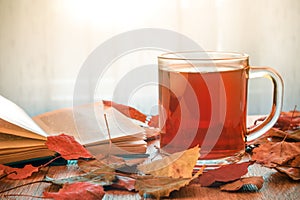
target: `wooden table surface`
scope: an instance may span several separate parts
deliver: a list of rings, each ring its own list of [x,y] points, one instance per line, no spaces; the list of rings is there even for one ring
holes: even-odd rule
[[[263,188],[258,191],[234,192],[236,193],[222,192],[217,188],[202,187],[196,184],[187,186],[177,191],[172,192],[169,197],[163,199],[223,199],[221,200],[228,199],[232,200],[236,199],[240,200],[271,199],[271,200],[300,199],[300,182],[293,181],[285,175],[274,170],[262,167],[257,164],[255,164],[249,167],[249,173],[245,176],[263,176],[264,180],[265,180]],[[53,166],[45,168],[28,179],[22,180],[10,180],[6,179],[0,180],[0,191],[22,184],[35,181],[42,180],[46,176],[54,178],[63,178],[78,174],[80,169],[75,165],[68,166]],[[43,196],[43,191],[58,191],[58,186],[52,186],[48,183],[37,183],[26,186],[4,193],[0,194],[0,199],[38,199],[40,198],[26,197],[28,195],[40,197]],[[104,199],[143,199],[138,193],[119,190],[110,190],[105,193]],[[7,195],[18,195],[21,194],[25,196],[4,196]],[[150,199],[150,197],[145,197],[145,199]],[[150,148],[153,148],[152,144]]]

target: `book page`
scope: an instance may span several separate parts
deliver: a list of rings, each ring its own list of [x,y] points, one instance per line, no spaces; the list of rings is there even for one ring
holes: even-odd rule
[[[106,143],[109,139],[108,130],[106,126],[104,115],[105,113],[107,118],[109,130],[112,140],[116,138],[121,138],[126,141],[126,139],[132,140],[133,137],[135,141],[136,140],[143,140],[145,136],[144,129],[140,127],[135,124],[128,118],[115,109],[111,107],[104,107],[101,101],[96,103],[80,106],[73,108],[68,108],[54,111],[42,114],[37,116],[33,118],[36,123],[42,128],[50,135],[54,135],[62,133],[68,134],[74,136],[82,145]]]
[[[57,135],[63,133],[74,136],[79,142],[79,137],[77,132],[76,127],[73,116],[73,113],[71,108],[65,108],[58,110],[52,111],[35,116],[33,119],[47,134],[48,135]]]
[[[4,133],[10,135],[20,136],[21,137],[33,139],[46,140],[46,137],[43,136],[30,131],[16,125],[6,121],[2,119],[0,119],[0,133]]]
[[[41,140],[38,140],[30,139],[14,135],[2,133],[0,131],[0,154],[4,154],[3,148],[4,149],[11,149],[12,151],[16,151],[23,148],[29,148],[27,147],[35,148],[41,146],[45,146],[45,141]]]
[[[28,137],[32,137],[33,133],[34,133],[41,136],[46,137],[47,135],[31,118],[24,110],[17,105],[16,104],[0,95],[0,119],[1,119],[15,125],[27,130],[27,132],[25,131],[21,132],[26,135],[22,135],[20,136]],[[6,127],[14,127],[6,125],[8,126]],[[25,134],[28,133],[28,135]]]
[[[25,157],[27,159],[25,160],[40,158],[42,158],[50,156],[54,156],[54,152],[49,151],[47,148],[46,148],[40,147],[42,148],[36,148],[34,149],[30,148],[26,149],[26,148],[19,152],[14,152],[10,154],[1,155],[0,158],[0,164],[8,163],[17,162],[24,160]]]
[[[1,158],[3,156],[11,155],[9,156],[14,157],[14,154],[17,153],[23,153],[27,151],[34,151],[42,149],[47,149],[45,145],[38,145],[40,146],[27,147],[13,148],[1,149],[0,154]],[[23,158],[22,160],[27,160],[27,158]],[[48,151],[50,151],[49,149]]]

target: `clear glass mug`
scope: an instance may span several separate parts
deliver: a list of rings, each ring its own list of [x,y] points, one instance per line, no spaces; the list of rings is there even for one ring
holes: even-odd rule
[[[160,147],[165,151],[171,153],[182,151],[195,146],[199,145],[201,149],[197,165],[216,165],[232,163],[240,160],[245,152],[245,143],[254,140],[262,135],[275,124],[281,112],[283,95],[283,82],[279,74],[274,70],[268,67],[255,67],[249,66],[249,56],[243,53],[223,52],[183,52],[165,53],[158,57],[159,71],[159,103],[160,107],[159,120],[161,130],[160,137]],[[247,104],[248,80],[254,78],[263,77],[271,79],[274,87],[273,94],[273,102],[271,112],[266,118],[263,123],[252,129],[247,129],[246,125],[247,115]]]

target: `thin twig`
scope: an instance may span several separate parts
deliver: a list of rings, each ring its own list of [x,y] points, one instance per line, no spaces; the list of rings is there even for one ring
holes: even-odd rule
[[[2,191],[0,191],[0,194],[3,193],[16,189],[22,187],[33,184],[38,183],[43,183],[41,182],[50,183],[52,182],[44,180],[38,180],[40,181],[36,181],[23,184],[10,188]]]
[[[32,198],[47,199],[53,199],[53,198],[38,196],[31,195],[25,194],[5,194],[4,197],[15,197],[13,196],[18,197],[27,197]]]
[[[11,174],[17,174],[16,171],[12,171],[12,172],[5,174],[1,176],[0,175],[0,180],[5,178],[6,177]]]
[[[52,159],[46,163],[40,166],[40,168],[42,168],[46,167],[50,164],[56,160],[63,157],[59,156],[58,156]]]
[[[107,155],[109,158],[110,154],[112,145],[112,141],[109,127],[108,122],[106,115],[107,114],[104,114],[105,124],[106,122],[107,131],[109,138],[109,150]]]
[[[152,162],[156,157],[160,155],[160,156],[164,157],[165,156],[170,156],[170,154],[164,151],[159,147],[156,145],[154,145],[154,149],[155,147],[157,151],[156,153],[151,159]]]

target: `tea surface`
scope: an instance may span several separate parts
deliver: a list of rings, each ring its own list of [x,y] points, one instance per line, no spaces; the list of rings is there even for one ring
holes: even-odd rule
[[[163,149],[170,153],[181,151],[198,144],[201,148],[201,155],[200,159],[217,159],[235,155],[244,152],[245,144],[244,140],[246,131],[246,125],[247,85],[246,70],[242,69],[226,67],[219,67],[216,71],[214,67],[206,68],[187,68],[182,65],[176,65],[173,71],[169,70],[159,69],[159,76],[160,81],[159,92],[159,100],[164,109],[160,114],[160,121],[162,126],[160,144]]]

